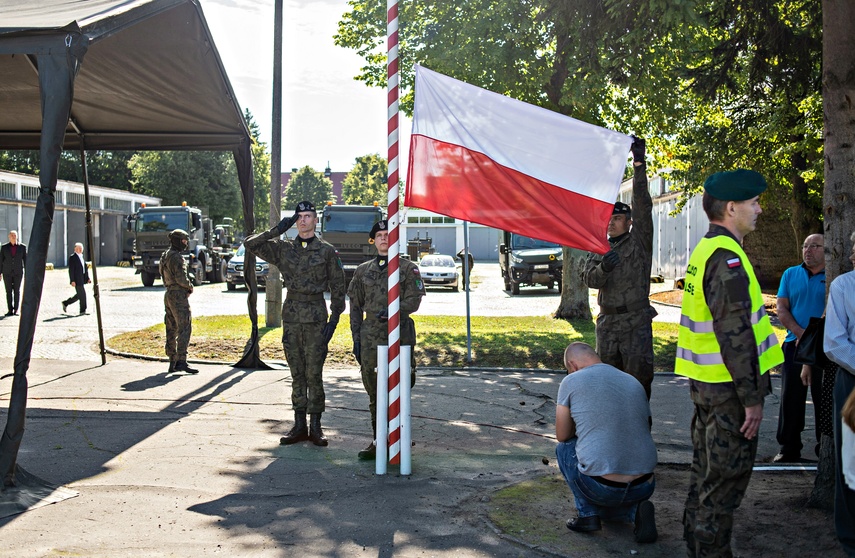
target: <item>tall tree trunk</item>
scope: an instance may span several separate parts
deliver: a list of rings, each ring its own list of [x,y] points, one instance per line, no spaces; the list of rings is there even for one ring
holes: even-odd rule
[[[563,251],[563,259],[562,288],[561,297],[558,309],[554,313],[554,318],[591,320],[592,316],[590,308],[589,291],[582,279],[582,274],[587,256],[587,252],[565,247]]]
[[[839,275],[852,269],[847,259],[851,246],[849,238],[855,227],[855,106],[855,36],[852,32],[855,27],[855,4],[850,0],[823,0],[823,89],[825,180],[823,199],[827,286]],[[822,455],[819,467],[827,466],[828,455]],[[814,491],[830,489],[825,485],[821,487],[815,486]],[[833,480],[826,480],[825,484],[830,483],[833,490]]]

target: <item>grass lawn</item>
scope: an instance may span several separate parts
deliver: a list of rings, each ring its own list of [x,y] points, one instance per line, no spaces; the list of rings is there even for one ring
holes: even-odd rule
[[[563,369],[563,351],[570,342],[583,341],[595,346],[595,330],[593,321],[568,321],[543,316],[539,317],[471,317],[472,355],[471,366],[548,369]],[[418,316],[414,317],[418,339],[416,357],[419,366],[466,367],[467,342],[465,317],[439,316]],[[194,319],[189,355],[193,359],[238,361],[251,331],[250,319],[245,316],[215,316]],[[157,357],[164,355],[164,325],[160,325],[112,337],[107,342],[108,346],[118,351]],[[654,322],[654,357],[656,371],[672,371],[677,337],[677,324]],[[343,315],[331,343],[327,363],[357,366],[351,353],[352,347],[348,315]],[[285,360],[281,342],[281,328],[259,327],[262,360]],[[786,333],[780,329],[779,337]]]

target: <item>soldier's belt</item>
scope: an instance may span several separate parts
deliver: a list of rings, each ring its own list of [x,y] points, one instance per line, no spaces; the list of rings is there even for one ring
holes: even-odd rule
[[[289,290],[286,295],[286,300],[301,302],[311,302],[324,300],[324,296],[323,293],[307,294],[297,293],[293,293]]]
[[[649,299],[644,299],[639,301],[618,307],[600,306],[600,315],[611,315],[622,314],[639,310],[649,307]]]

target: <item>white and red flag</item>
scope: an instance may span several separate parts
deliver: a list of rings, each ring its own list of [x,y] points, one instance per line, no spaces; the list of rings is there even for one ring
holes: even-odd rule
[[[606,230],[619,190],[633,137],[593,125],[465,83],[416,65],[415,101],[405,200],[405,205],[580,249],[603,253],[609,250]]]

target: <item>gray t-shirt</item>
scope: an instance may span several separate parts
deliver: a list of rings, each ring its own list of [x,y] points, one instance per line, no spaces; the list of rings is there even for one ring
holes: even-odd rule
[[[600,476],[608,474],[640,475],[652,472],[657,462],[657,453],[649,428],[650,407],[643,387],[637,379],[609,365],[601,363],[578,370],[563,379],[558,390],[557,404],[569,407],[576,426],[577,445],[576,450],[580,473],[591,476]]]

